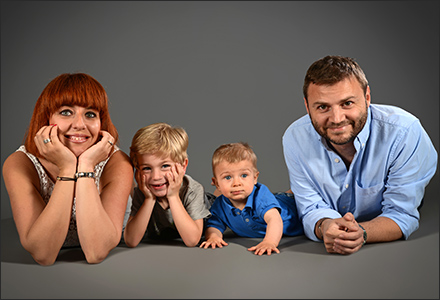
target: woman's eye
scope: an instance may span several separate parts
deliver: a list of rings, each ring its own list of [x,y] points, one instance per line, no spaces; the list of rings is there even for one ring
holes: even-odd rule
[[[84,115],[86,115],[86,117],[90,118],[94,118],[98,115],[96,113],[92,112],[88,112]]]
[[[73,113],[69,110],[62,110],[60,113],[60,115],[67,116],[71,115]]]

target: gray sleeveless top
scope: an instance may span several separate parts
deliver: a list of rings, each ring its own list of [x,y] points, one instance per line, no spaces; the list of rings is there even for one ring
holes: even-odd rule
[[[24,145],[22,145],[15,151],[20,151],[26,154],[31,161],[34,165],[38,173],[40,180],[40,193],[45,203],[48,203],[53,190],[55,184],[47,174],[45,170],[39,161],[37,157],[27,152],[27,151]],[[73,202],[72,212],[68,232],[66,238],[62,247],[75,247],[80,245],[77,232],[76,215],[76,200],[74,197]],[[104,168],[106,164],[110,158],[115,152],[119,150],[118,146],[114,146],[114,150],[110,156],[106,160],[102,161],[96,165],[94,169],[95,177],[95,183],[99,191],[100,178],[102,174]]]

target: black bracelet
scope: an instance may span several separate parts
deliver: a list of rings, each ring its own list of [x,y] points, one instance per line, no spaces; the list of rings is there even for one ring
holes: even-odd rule
[[[63,177],[57,176],[56,180],[57,179],[59,181],[75,181],[75,183],[77,179],[75,178],[67,177]]]
[[[322,233],[321,234],[321,239],[322,241],[324,237],[323,234],[321,227],[321,226],[324,221],[325,220],[330,218],[325,217],[323,218],[319,220],[318,219],[318,223],[320,221],[319,225],[318,226],[318,232]],[[319,240],[319,237],[318,238]]]

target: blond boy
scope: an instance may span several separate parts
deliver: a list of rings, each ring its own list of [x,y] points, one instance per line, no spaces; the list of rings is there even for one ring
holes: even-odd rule
[[[165,123],[155,123],[140,129],[134,135],[130,149],[130,157],[135,168],[135,177],[137,185],[133,190],[131,212],[124,231],[124,239],[127,246],[135,248],[144,237],[153,238],[181,238],[187,247],[195,247],[199,242],[203,232],[204,218],[209,217],[210,213],[205,203],[205,195],[203,186],[189,176],[185,175],[188,164],[187,148],[188,144],[188,135],[183,128],[173,127]]]
[[[248,249],[258,255],[279,253],[278,245],[283,235],[293,236],[303,234],[303,228],[298,219],[293,195],[284,193],[273,194],[266,186],[258,182],[257,158],[250,146],[246,143],[234,143],[223,145],[216,149],[212,157],[213,182],[221,195],[216,198],[210,210],[212,215],[206,222],[205,241],[199,246],[203,249],[221,247],[228,245],[223,239],[223,233],[228,227],[239,236],[254,238],[264,237],[263,241]]]

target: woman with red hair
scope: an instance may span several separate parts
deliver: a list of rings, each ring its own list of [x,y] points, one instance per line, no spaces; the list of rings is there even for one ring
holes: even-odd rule
[[[50,265],[54,263],[61,248],[80,246],[88,263],[98,263],[105,259],[111,250],[119,244],[121,238],[124,216],[133,178],[133,169],[127,155],[117,147],[118,141],[118,133],[110,118],[107,95],[102,85],[91,76],[81,73],[59,75],[48,84],[37,101],[23,145],[6,159],[3,166],[3,176],[10,200],[14,219],[22,245],[32,256],[36,262],[42,265]]]

